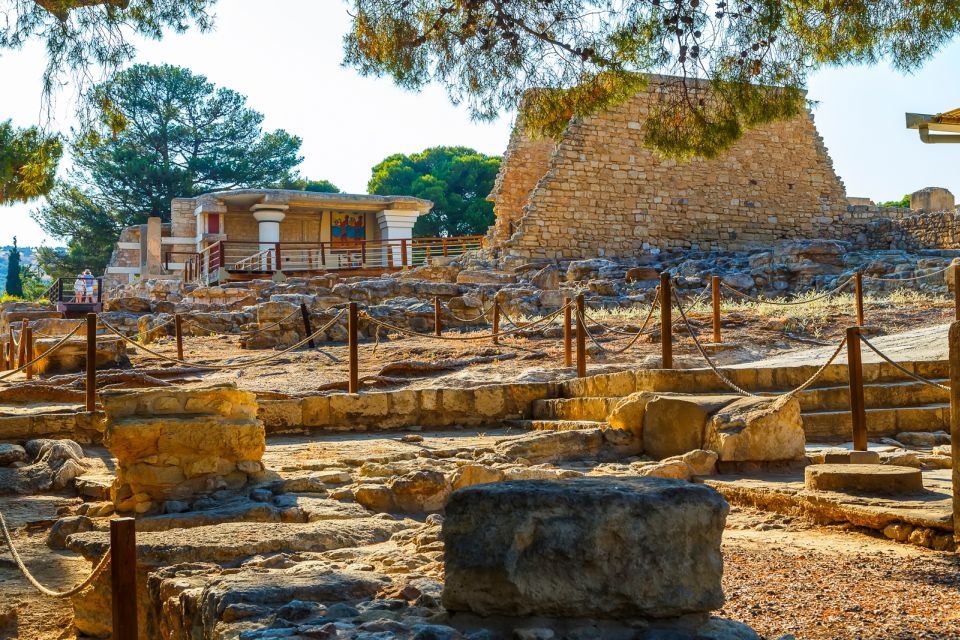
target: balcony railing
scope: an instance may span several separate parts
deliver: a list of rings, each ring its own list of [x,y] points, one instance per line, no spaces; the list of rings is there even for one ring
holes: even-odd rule
[[[340,243],[323,242],[317,243],[285,242],[267,243],[239,241],[219,241],[184,262],[184,276],[187,281],[196,281],[206,284],[216,281],[221,267],[231,274],[270,275],[276,272],[295,273],[353,270],[392,271],[429,264],[434,257],[458,256],[468,251],[483,248],[484,236],[464,236],[444,238],[421,238]]]

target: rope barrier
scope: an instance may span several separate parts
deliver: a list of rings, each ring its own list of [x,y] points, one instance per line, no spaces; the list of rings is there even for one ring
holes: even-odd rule
[[[742,395],[750,397],[765,397],[747,391],[737,385],[724,375],[710,358],[701,344],[697,335],[689,321],[678,297],[674,291],[677,306],[681,316],[700,354],[713,372],[724,384]],[[823,375],[827,368],[838,357],[846,343],[845,335],[832,355],[808,379],[795,389],[781,394],[772,394],[780,400],[788,399],[805,390]]]
[[[23,371],[51,355],[64,346],[68,339],[77,333],[81,327],[82,323],[74,328],[70,333],[66,335],[45,352],[32,360],[16,369],[3,373],[0,377],[1,381],[19,372]]]
[[[890,364],[903,373],[920,382],[945,391],[950,391],[950,387],[933,381],[910,371],[890,358],[876,347],[865,337],[861,335],[860,337],[861,341],[877,355],[885,361]]]
[[[610,349],[599,343],[590,331],[588,326],[584,319],[586,312],[582,315],[578,314],[578,322],[582,322],[586,336],[590,339],[593,344],[603,351],[610,354],[618,354],[623,353],[634,346],[639,339],[644,334],[655,309],[657,308],[660,297],[658,294],[645,319],[641,327],[627,344],[623,347],[619,349]]]
[[[451,310],[448,302],[443,304],[452,319],[464,323],[472,323],[486,316],[493,308],[492,304],[485,309],[481,308],[482,309],[478,316],[472,319],[466,319],[458,316]]]
[[[44,595],[56,598],[66,598],[74,596],[90,586],[109,564],[111,555],[109,547],[94,567],[90,575],[80,583],[72,588],[65,591],[54,591],[41,584],[30,572],[13,544],[4,516],[0,512],[0,532],[17,566],[21,572],[34,588]]]
[[[538,320],[523,327],[518,327],[511,321],[514,325],[514,329],[478,336],[453,336],[447,335],[437,336],[433,334],[425,334],[417,332],[384,322],[370,315],[366,312],[362,312],[361,317],[388,330],[411,336],[452,341],[476,341],[504,337],[529,330],[533,327],[552,319],[562,313],[568,305],[564,305],[554,312]]]
[[[340,310],[337,315],[321,328],[294,345],[269,356],[240,363],[224,363],[216,365],[211,365],[204,363],[196,363],[164,355],[135,342],[125,336],[104,320],[105,326],[128,343],[155,356],[164,360],[192,368],[216,370],[221,369],[237,369],[267,362],[287,354],[301,347],[334,325],[343,315],[346,311]]]
[[[914,276],[905,278],[872,276],[864,274],[861,274],[863,278],[877,281],[894,282],[904,282],[920,280],[924,279],[944,273],[951,268],[952,265],[948,265],[942,269],[929,273],[918,276]]]
[[[824,292],[812,298],[782,302],[754,297],[741,290],[720,281],[722,286],[755,303],[760,304],[767,304],[777,306],[793,306],[811,303],[829,297],[843,289],[852,282],[855,278],[852,276],[845,280],[835,288]]]

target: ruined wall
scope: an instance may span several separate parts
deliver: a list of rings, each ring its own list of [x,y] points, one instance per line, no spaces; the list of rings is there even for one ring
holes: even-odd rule
[[[495,241],[507,240],[516,229],[523,214],[523,208],[527,203],[531,192],[549,168],[551,158],[558,147],[552,140],[535,140],[516,129],[512,134],[499,171],[493,190],[487,199],[495,203],[496,220],[491,235]]]
[[[894,218],[878,218],[869,224],[863,235],[862,247],[872,249],[899,249],[906,250],[929,249],[960,249],[960,208],[950,210],[901,216]],[[908,210],[899,210],[912,213]]]
[[[548,149],[527,139],[521,131],[514,134],[493,195],[499,228],[517,217],[518,203],[538,172],[540,176],[525,204],[516,235],[500,243],[505,254],[534,258],[626,257],[646,249],[739,249],[784,239],[844,236],[848,232],[841,228],[847,209],[846,195],[809,114],[750,130],[729,152],[714,160],[697,159],[684,163],[663,159],[643,144],[642,124],[658,84],[654,79],[648,88],[617,108],[572,124],[542,170]]]

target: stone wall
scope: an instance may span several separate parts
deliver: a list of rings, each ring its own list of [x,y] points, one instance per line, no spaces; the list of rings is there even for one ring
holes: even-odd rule
[[[495,203],[496,219],[490,235],[496,242],[508,239],[516,230],[531,192],[549,168],[551,159],[556,149],[556,144],[550,140],[535,140],[515,129],[512,135],[492,192],[487,199]]]
[[[871,222],[864,231],[862,245],[871,249],[896,249],[907,250],[930,249],[960,249],[960,208],[912,215],[906,215],[894,218],[879,217]]]
[[[785,239],[845,236],[846,194],[809,113],[784,121],[750,129],[735,146],[716,160],[696,158],[686,163],[663,159],[643,144],[643,122],[658,91],[663,90],[663,79],[654,78],[647,89],[625,103],[593,117],[573,122],[541,172],[548,149],[517,130],[506,154],[494,193],[495,212],[507,222],[516,219],[520,195],[536,182],[524,206],[517,234],[501,244],[504,254],[526,257],[559,259],[604,256],[626,257],[648,249],[739,249]]]

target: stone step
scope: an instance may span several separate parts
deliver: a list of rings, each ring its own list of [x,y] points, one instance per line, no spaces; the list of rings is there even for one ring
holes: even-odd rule
[[[868,435],[873,438],[884,437],[892,437],[902,431],[950,431],[950,403],[933,403],[917,406],[875,408],[867,409],[867,425]],[[807,441],[824,442],[834,442],[849,441],[852,436],[851,412],[847,410],[805,411],[801,415]]]
[[[565,398],[590,397],[621,397],[640,390],[687,393],[726,393],[730,391],[710,369],[663,370],[653,369],[642,369],[635,371],[625,371],[565,381],[560,387],[560,395]],[[725,368],[724,372],[736,384],[751,392],[791,390],[803,383],[819,369],[818,365],[770,368]],[[886,363],[868,363],[863,365],[864,380],[866,384],[907,382],[913,379]],[[942,379],[950,377],[948,361],[918,361],[902,363],[907,369],[929,379]],[[828,366],[813,388],[843,387],[848,381],[848,373],[846,364],[835,364]]]
[[[534,431],[568,431],[586,429],[606,428],[608,424],[604,421],[576,420],[533,419],[531,420],[509,420],[504,423],[507,426],[520,429]]]
[[[615,397],[582,397],[578,398],[566,398],[534,400],[532,407],[532,414],[534,419],[548,420],[595,421],[605,421],[607,416],[620,399]]]
[[[949,391],[937,388],[915,380],[906,381],[864,384],[864,392],[865,406],[869,409],[914,406],[943,403],[949,403]],[[849,385],[837,385],[837,386],[810,388],[796,395],[803,411],[840,411],[849,409]],[[942,384],[950,384],[948,379],[936,379],[933,381]]]

